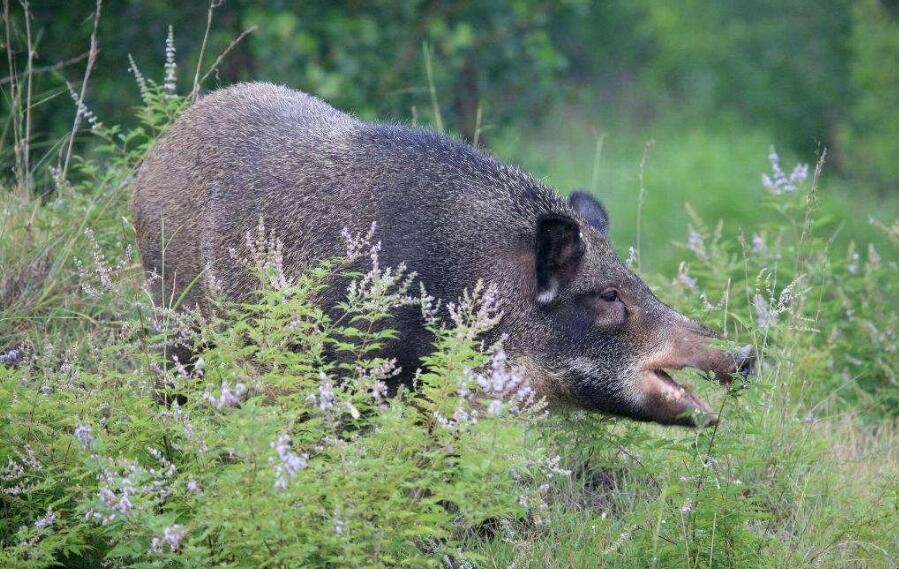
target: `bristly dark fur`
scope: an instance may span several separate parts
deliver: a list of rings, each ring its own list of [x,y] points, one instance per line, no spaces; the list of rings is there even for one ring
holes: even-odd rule
[[[208,95],[183,114],[145,160],[137,176],[132,205],[140,250],[146,270],[164,275],[166,291],[186,292],[183,305],[205,307],[207,279],[196,277],[205,270],[222,283],[225,293],[236,299],[254,287],[251,277],[229,254],[229,249],[240,249],[246,232],[261,220],[284,242],[284,266],[289,274],[298,274],[323,258],[337,257],[345,251],[340,232],[365,233],[374,221],[383,247],[382,263],[390,267],[405,261],[436,298],[453,300],[480,279],[498,285],[505,313],[498,331],[510,334],[507,350],[527,368],[536,386],[549,397],[593,409],[668,422],[681,421],[654,409],[635,378],[641,362],[665,350],[673,326],[687,327],[696,335],[698,328],[657,300],[638,277],[621,265],[596,223],[602,206],[584,194],[572,207],[553,190],[522,172],[467,144],[433,132],[395,124],[364,123],[304,93],[269,84],[241,84]],[[398,316],[399,341],[390,348],[408,374],[415,370],[430,341],[417,312],[403,311]],[[538,220],[552,218],[571,224],[557,250],[578,249],[578,259],[561,270],[561,258],[539,258],[536,245],[541,239]],[[588,299],[611,286],[626,292],[633,318],[599,321]],[[552,272],[538,278],[540,265]],[[331,303],[342,291],[334,290]]]

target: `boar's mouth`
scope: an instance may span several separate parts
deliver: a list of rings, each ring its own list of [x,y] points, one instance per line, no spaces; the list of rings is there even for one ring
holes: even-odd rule
[[[690,368],[711,373],[721,383],[729,383],[732,379],[732,373],[738,373],[744,376],[752,374],[755,358],[749,345],[732,354],[711,350],[706,351],[704,356],[693,361],[673,361],[659,362],[644,368],[640,375],[640,386],[644,399],[644,410],[649,420],[664,424],[691,426],[708,426],[718,424],[719,416],[706,401],[696,395],[690,386],[681,384],[674,380],[668,370]]]
[[[718,424],[719,418],[708,403],[694,393],[691,387],[677,383],[665,369],[654,369],[643,372],[642,377],[642,390],[646,397],[646,410],[653,421],[664,424],[691,426],[706,426]]]

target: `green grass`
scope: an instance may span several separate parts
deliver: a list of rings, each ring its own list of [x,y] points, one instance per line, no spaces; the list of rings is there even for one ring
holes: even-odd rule
[[[642,269],[652,272],[674,272],[680,257],[672,244],[687,240],[688,205],[709,222],[725,221],[727,234],[734,238],[741,229],[749,233],[771,215],[760,203],[760,174],[771,171],[767,158],[770,147],[778,143],[770,133],[732,119],[713,117],[699,125],[673,114],[651,126],[636,126],[605,118],[604,113],[575,108],[554,112],[543,127],[498,133],[493,137],[496,153],[546,180],[564,194],[576,187],[587,188],[603,200],[611,216],[611,239],[623,256],[637,240],[637,215],[641,186],[641,161],[644,193],[640,227]],[[899,215],[899,195],[875,195],[856,182],[831,175],[833,168],[828,165],[823,172],[819,211],[821,231],[834,236],[833,246],[844,251],[850,241],[883,245],[886,237],[869,223],[870,217],[888,224]],[[786,168],[800,162],[814,165],[818,156],[797,156],[781,153]]]
[[[406,392],[384,404],[371,400],[372,370],[383,364],[368,349],[385,338],[368,324],[389,320],[388,311],[372,313],[349,301],[346,322],[330,322],[314,303],[315,292],[337,260],[287,288],[265,287],[255,305],[230,306],[227,319],[193,322],[206,371],[180,371],[162,360],[160,345],[186,323],[151,302],[130,245],[134,241],[127,208],[129,176],[148,147],[182,107],[183,99],[150,96],[129,128],[102,130],[93,158],[77,163],[73,184],[45,201],[23,199],[14,186],[0,190],[0,352],[21,347],[18,364],[0,367],[0,566],[137,567],[275,566],[638,567],[895,567],[899,552],[899,385],[896,374],[898,207],[891,197],[874,202],[850,182],[829,177],[802,184],[798,193],[771,197],[760,183],[771,141],[766,133],[728,122],[685,127],[674,118],[649,130],[610,123],[597,161],[596,134],[582,112],[561,113],[543,129],[491,133],[499,157],[518,162],[563,190],[592,184],[612,213],[613,238],[623,256],[636,241],[641,162],[648,138],[655,141],[645,161],[640,229],[641,274],[673,306],[724,331],[728,342],[753,343],[763,356],[759,376],[723,389],[693,374],[687,379],[723,413],[716,429],[674,429],[569,412],[509,414],[445,429],[438,418],[487,403],[491,394],[459,395],[458,382],[474,387],[464,368],[481,366],[490,359],[474,336],[490,324],[470,317],[460,326],[442,327],[417,392]],[[127,478],[150,485],[133,495],[133,508],[104,524],[110,510],[107,489],[120,498]],[[274,251],[263,235],[261,251],[250,251],[262,283],[273,282]],[[220,400],[225,381],[246,386],[238,405],[209,406],[207,396]],[[322,373],[330,379],[338,406],[321,408]],[[275,467],[305,453],[309,462],[290,476]],[[323,357],[325,346],[350,352],[349,364],[336,364]],[[767,252],[751,252],[752,234],[765,235]],[[158,404],[177,393],[186,399],[180,410]],[[759,322],[759,302],[777,315],[769,325]],[[184,535],[158,546],[167,529]]]

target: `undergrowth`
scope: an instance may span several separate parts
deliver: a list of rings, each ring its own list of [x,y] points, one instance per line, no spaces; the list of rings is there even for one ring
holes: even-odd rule
[[[172,80],[158,86],[133,69],[144,99],[134,127],[123,129],[88,121],[99,141],[89,158],[76,159],[70,173],[50,172],[46,192],[18,193],[14,185],[0,192],[0,559],[3,567],[329,566],[534,567],[893,567],[899,554],[899,457],[897,453],[897,225],[881,226],[890,250],[859,244],[834,251],[816,210],[822,155],[813,173],[803,166],[785,170],[773,148],[757,199],[770,212],[767,221],[734,239],[694,214],[683,244],[684,261],[673,277],[646,276],[663,298],[692,316],[724,330],[725,340],[753,343],[762,357],[758,375],[720,390],[694,379],[721,411],[721,425],[703,430],[671,429],[544,407],[499,344],[485,345],[482,338],[502,312],[502,299],[489,283],[474,283],[462,299],[432,299],[405,267],[380,267],[377,234],[346,235],[347,253],[297,277],[283,272],[277,232],[248,227],[246,249],[238,253],[259,280],[257,293],[241,304],[217,299],[215,317],[156,305],[130,246],[134,238],[127,212],[130,178],[141,157],[191,99],[175,94]],[[437,339],[413,383],[388,394],[397,366],[375,354],[389,340],[392,309],[416,304]],[[335,314],[320,304],[321,289],[335,276],[353,282]],[[198,359],[190,365],[164,357],[171,343],[191,346]]]

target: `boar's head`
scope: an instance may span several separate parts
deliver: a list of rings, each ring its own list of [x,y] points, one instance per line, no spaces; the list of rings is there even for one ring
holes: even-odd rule
[[[539,391],[554,400],[582,408],[664,424],[697,426],[717,423],[718,417],[712,408],[687,387],[676,382],[668,372],[688,367],[713,373],[720,381],[730,381],[732,373],[750,374],[754,357],[749,346],[728,354],[712,345],[716,333],[684,316],[658,299],[644,282],[617,257],[607,239],[609,220],[603,205],[587,194],[576,191],[569,201],[574,214],[544,214],[539,216],[529,261],[532,270],[526,289],[530,308],[521,333],[526,364]]]

